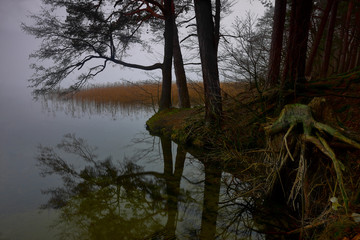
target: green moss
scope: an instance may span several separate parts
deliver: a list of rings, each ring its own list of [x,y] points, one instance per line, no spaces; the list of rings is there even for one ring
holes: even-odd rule
[[[205,143],[201,140],[198,138],[196,138],[192,143],[195,147],[202,148],[205,146]]]
[[[184,109],[172,108],[165,110],[161,111],[155,114],[146,122],[147,128],[151,134],[156,135],[163,135],[171,137],[176,142],[186,143],[187,139],[187,135],[185,129],[186,129],[185,125],[186,121],[189,117],[194,115],[194,109]]]
[[[171,139],[176,142],[183,143],[181,144],[186,144],[187,142],[188,137],[186,133],[185,135],[185,132],[180,130],[174,130],[174,131],[171,135]]]

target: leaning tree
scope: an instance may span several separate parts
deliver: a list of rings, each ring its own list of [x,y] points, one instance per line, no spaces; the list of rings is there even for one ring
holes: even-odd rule
[[[82,0],[81,1],[43,0],[43,7],[40,13],[30,16],[35,22],[31,25],[22,24],[22,28],[28,33],[43,40],[39,49],[30,56],[38,61],[51,60],[51,64],[31,64],[35,72],[30,81],[36,95],[46,93],[58,87],[62,81],[74,72],[78,72],[77,81],[68,89],[77,90],[89,80],[104,70],[110,62],[127,67],[145,70],[161,69],[163,74],[163,88],[159,108],[163,109],[171,106],[171,99],[169,85],[171,88],[172,40],[173,19],[172,0],[165,1],[163,5],[159,4],[155,1],[149,1],[154,12],[159,8],[165,12],[165,39],[164,62],[146,66],[128,62],[124,60],[127,52],[133,44],[142,44],[141,32],[145,29],[149,16],[141,14],[137,11],[142,7],[141,1],[130,1],[100,0],[91,2]],[[66,16],[61,16],[64,12]]]
[[[184,66],[178,31],[178,25],[176,19],[181,15],[188,12],[190,7],[191,7],[190,0],[182,1],[153,1],[149,0],[145,1],[141,0],[134,0],[134,2],[140,3],[139,6],[134,13],[140,15],[145,19],[146,18],[151,28],[151,32],[156,36],[154,41],[165,39],[165,44],[167,51],[171,47],[171,36],[173,40],[172,49],[174,70],[176,78],[176,84],[178,88],[179,102],[179,106],[182,108],[186,108],[190,107],[190,99],[187,84],[187,79]],[[163,89],[166,93],[171,92],[171,82],[167,82],[168,84]],[[170,23],[171,19],[173,23],[173,28],[170,29]],[[170,70],[166,79],[170,79]],[[169,53],[165,55],[170,57]],[[169,35],[171,30],[172,36]],[[168,59],[169,63],[170,59]]]

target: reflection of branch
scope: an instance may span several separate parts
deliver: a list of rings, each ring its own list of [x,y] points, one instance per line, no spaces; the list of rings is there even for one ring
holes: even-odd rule
[[[64,150],[65,152],[74,154],[78,155],[86,161],[95,164],[97,164],[94,160],[97,156],[93,153],[96,148],[88,146],[85,141],[81,138],[77,138],[74,134],[67,134],[65,135],[64,135],[63,139],[60,144],[57,145],[57,147]]]
[[[133,178],[141,176],[150,175],[151,175],[157,178],[165,178],[164,174],[153,171],[149,171],[145,172],[141,172],[128,174],[121,175],[116,178],[116,183],[119,184],[123,181],[122,180],[129,178]]]
[[[141,239],[147,240],[154,239],[177,239],[176,235],[172,234],[174,233],[169,233],[169,231],[166,226],[165,227],[147,236]]]
[[[205,182],[205,180],[203,180],[196,182],[192,181],[185,176],[182,176],[182,178],[186,180],[188,182],[194,185],[196,185],[201,184]]]

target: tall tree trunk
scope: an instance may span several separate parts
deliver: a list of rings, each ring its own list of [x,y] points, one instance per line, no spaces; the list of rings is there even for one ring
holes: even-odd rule
[[[317,52],[317,50],[320,44],[321,38],[322,40],[324,30],[327,22],[328,20],[329,14],[331,10],[335,0],[328,0],[327,3],[326,7],[321,18],[321,20],[317,31],[316,36],[311,49],[307,63],[306,67],[306,71],[305,75],[307,76],[311,76],[312,69],[314,60]]]
[[[286,65],[286,70],[284,73],[284,80],[289,82],[294,88],[296,95],[296,85],[299,83],[305,82],[305,67],[307,52],[307,45],[309,32],[311,13],[312,12],[313,0],[292,0],[292,16],[290,17],[294,19],[290,21],[289,47],[287,53],[288,55]]]
[[[220,22],[221,16],[220,18],[221,8],[221,0],[216,0],[215,3],[215,9],[214,26],[215,43],[216,49],[216,54],[217,54],[220,37]]]
[[[281,60],[281,56],[283,41],[283,37],[284,27],[286,12],[286,6],[287,0],[275,0],[275,7],[273,21],[273,29],[272,36],[270,53],[269,62],[269,68],[267,84],[270,88],[276,86],[279,82],[280,70]]]
[[[173,0],[165,0],[164,3],[165,28],[164,35],[165,42],[164,51],[164,59],[162,69],[162,87],[160,100],[159,105],[159,110],[169,109],[172,105],[171,102],[171,95],[172,73],[172,68],[173,46],[173,20],[174,16],[173,7]]]
[[[355,24],[356,28],[356,34],[355,36],[358,43],[355,59],[354,63],[354,67],[355,67],[359,66],[360,62],[360,6],[358,5],[357,4],[356,16],[356,20]]]
[[[173,48],[174,66],[176,78],[176,82],[178,90],[179,102],[180,108],[189,108],[190,106],[190,101],[188,89],[187,85],[187,81],[185,72],[183,60],[180,46],[177,27],[174,18],[174,24],[173,29],[174,37],[173,39],[174,43]]]
[[[294,33],[295,29],[294,24],[295,26],[296,5],[297,4],[296,0],[292,0],[291,3],[291,7],[289,23],[289,31],[287,39],[287,45],[286,50],[287,48],[286,54],[284,67],[282,75],[282,81],[281,83],[282,87],[284,86],[288,76],[290,63],[292,60],[292,55],[290,54],[290,50],[293,49],[293,45],[294,43],[293,39],[295,34]]]
[[[343,42],[342,50],[340,58],[339,68],[339,72],[344,72],[345,68],[346,68],[346,64],[345,64],[349,46],[349,29],[351,17],[351,15],[353,8],[354,5],[352,0],[350,0],[348,4],[348,8],[345,22],[344,29],[344,37],[342,38]]]
[[[354,51],[356,51],[356,41],[355,37],[356,33],[356,18],[358,14],[354,15],[356,16],[355,19],[352,17],[350,17],[350,22],[348,32],[348,40],[347,51],[344,65],[343,70],[343,72],[346,72],[350,70],[351,68],[351,61],[354,54]],[[354,9],[357,6],[353,6],[352,8],[351,15],[353,15]]]
[[[335,1],[332,7],[331,14],[330,22],[328,28],[324,53],[323,59],[322,63],[321,74],[322,77],[326,77],[328,73],[328,71],[330,60],[333,37],[335,26],[337,13],[339,0],[335,0]]]
[[[206,111],[205,118],[206,122],[213,124],[220,124],[221,120],[222,110],[221,89],[220,88],[218,67],[217,50],[217,40],[215,36],[215,30],[212,15],[211,0],[194,0],[195,6],[195,10],[197,26],[197,32],[198,36],[202,69],[204,87],[205,99],[205,107]]]
[[[357,9],[355,11],[355,21],[353,25],[353,38],[351,46],[349,59],[348,70],[353,69],[355,66],[357,58],[357,55],[360,43],[360,14],[358,6]]]

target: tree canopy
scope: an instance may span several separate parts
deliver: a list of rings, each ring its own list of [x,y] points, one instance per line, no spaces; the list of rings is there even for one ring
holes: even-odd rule
[[[140,36],[140,30],[144,27],[144,23],[148,17],[140,15],[133,14],[139,6],[135,1],[115,1],[111,0],[103,1],[63,1],[61,0],[49,1],[44,0],[44,6],[39,14],[30,16],[35,22],[31,25],[22,25],[24,30],[38,38],[42,39],[42,43],[39,49],[30,56],[39,60],[51,60],[54,62],[48,67],[44,64],[33,64],[32,67],[36,72],[31,80],[31,86],[36,88],[35,93],[39,94],[44,93],[59,86],[60,82],[77,70],[82,70],[85,65],[89,68],[78,76],[78,81],[71,87],[76,90],[88,80],[104,70],[109,62],[122,65],[128,67],[149,70],[160,69],[163,63],[156,63],[152,65],[145,66],[127,62],[123,60],[127,51],[135,43],[141,43]],[[65,17],[61,15],[65,12]]]
[[[153,70],[158,69],[162,71],[162,88],[159,109],[171,108],[172,63],[174,66],[182,107],[189,107],[185,69],[182,57],[178,26],[196,27],[196,32],[192,32],[184,40],[194,37],[198,40],[196,53],[201,62],[206,114],[207,121],[221,118],[222,106],[220,80],[224,75],[233,78],[254,80],[259,90],[278,86],[280,92],[291,88],[295,95],[308,80],[346,71],[360,65],[359,34],[359,4],[358,0],[344,1],[338,0],[276,1],[273,8],[270,1],[260,1],[269,8],[266,16],[259,18],[257,26],[251,19],[237,21],[233,35],[235,41],[229,41],[228,35],[221,26],[222,12],[231,8],[231,1],[220,0],[212,1],[189,1],[126,0],[122,1],[114,0],[80,1],[62,0],[43,0],[43,7],[39,13],[31,16],[34,21],[31,25],[21,25],[25,31],[43,40],[40,48],[30,56],[38,61],[32,66],[36,73],[30,80],[31,86],[35,88],[35,94],[46,93],[59,87],[60,83],[74,72],[79,71],[78,78],[69,90],[79,89],[89,80],[104,70],[109,63],[145,70]],[[126,53],[136,44],[145,44],[141,36],[145,29],[164,41],[163,61],[146,66],[125,61]],[[218,44],[224,39],[226,44]]]

